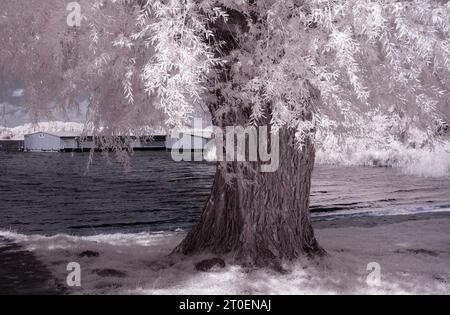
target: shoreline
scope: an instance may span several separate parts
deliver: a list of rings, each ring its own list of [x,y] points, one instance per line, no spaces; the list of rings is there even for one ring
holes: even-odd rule
[[[350,278],[360,277],[360,292],[372,294],[450,294],[450,213],[440,213],[438,214],[425,214],[385,217],[381,217],[374,220],[363,218],[324,223],[316,225],[316,238],[330,256],[330,266]],[[374,263],[380,269],[381,281],[380,285],[371,287],[363,286]],[[350,281],[342,292],[353,294],[353,290],[348,288],[359,283]]]
[[[39,260],[33,252],[25,249],[20,245],[7,239],[0,237],[0,295],[12,295],[16,294],[21,295],[58,295],[65,294],[67,290],[61,285],[57,279],[53,277],[50,271],[44,263]]]
[[[390,215],[376,216],[347,216],[339,218],[335,218],[328,220],[321,220],[320,218],[312,219],[312,224],[314,229],[323,229],[336,228],[355,227],[370,228],[388,224],[394,224],[411,221],[423,221],[437,219],[450,219],[450,211],[432,212],[413,214]]]

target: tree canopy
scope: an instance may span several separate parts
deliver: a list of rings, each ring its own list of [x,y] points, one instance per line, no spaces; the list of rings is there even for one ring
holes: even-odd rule
[[[6,0],[1,2],[0,25],[0,77],[3,96],[9,95],[18,84],[24,88],[27,106],[37,119],[48,114],[51,105],[56,104],[62,108],[76,108],[81,100],[89,100],[87,125],[98,131],[113,133],[140,133],[162,124],[171,127],[183,124],[199,111],[209,111],[216,122],[231,112],[242,111],[249,113],[247,123],[257,123],[262,119],[269,119],[273,131],[285,127],[294,129],[299,143],[315,132],[341,134],[363,132],[368,123],[378,122],[393,132],[404,136],[412,130],[419,130],[424,139],[430,140],[446,121],[440,109],[448,103],[448,90],[450,86],[450,4],[446,1],[421,0],[405,1],[381,0],[247,0],[105,0],[101,1],[79,0],[82,16],[80,26],[67,26],[67,3],[59,0]],[[312,114],[305,120],[305,112]]]

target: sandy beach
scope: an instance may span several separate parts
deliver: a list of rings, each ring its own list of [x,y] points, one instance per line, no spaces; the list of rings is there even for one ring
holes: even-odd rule
[[[368,218],[357,218],[350,220],[341,220],[341,222],[318,222],[316,231],[317,237],[322,246],[328,250],[331,266],[336,267],[335,272],[341,268],[343,274],[342,289],[339,293],[360,293],[352,288],[358,288],[358,283],[362,285],[361,290],[367,293],[432,294],[450,294],[450,218],[448,213],[439,213],[437,214],[425,214],[409,216],[399,216]],[[381,281],[378,285],[369,285],[365,289],[363,282],[366,282],[369,272],[367,268],[370,263],[379,264]],[[354,278],[359,276],[362,278],[355,282]]]
[[[195,271],[194,264],[205,257],[190,257],[186,259],[168,258],[170,251],[183,237],[184,233],[160,233],[116,234],[81,237],[58,235],[48,237],[36,235],[27,236],[10,232],[2,232],[0,236],[9,240],[9,245],[0,251],[2,276],[1,293],[42,294],[54,293],[71,294],[271,294],[450,294],[450,213],[444,213],[379,217],[361,217],[315,222],[316,235],[320,243],[329,253],[325,258],[318,260],[302,259],[294,263],[285,264],[286,274],[264,269],[252,270],[229,264],[224,269],[214,269],[208,272]],[[68,262],[78,262],[82,269],[82,282],[80,288],[69,288],[66,284]],[[12,267],[5,258],[12,256],[18,266],[23,265],[29,268]],[[19,274],[6,274],[8,270]]]

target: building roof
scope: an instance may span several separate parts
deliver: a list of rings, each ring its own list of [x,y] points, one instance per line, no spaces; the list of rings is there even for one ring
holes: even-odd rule
[[[190,136],[203,138],[207,139],[211,139],[213,134],[212,129],[208,128],[209,129],[193,129],[185,128],[178,130],[178,132],[171,133],[171,137],[172,135],[181,134],[190,135]]]
[[[54,132],[42,131],[38,131],[40,132],[35,132],[26,134],[23,136],[28,136],[38,134],[42,134],[42,133],[51,135],[62,138],[66,138],[85,137],[92,137],[94,136],[90,134],[88,135],[79,133],[69,132]],[[160,133],[156,133],[154,134],[148,135],[148,137],[151,137],[166,136],[166,134]],[[134,137],[133,135],[129,135],[129,137]],[[147,137],[143,135],[138,137]],[[118,137],[122,137],[120,136],[115,136]]]
[[[80,135],[81,134],[76,134],[72,132],[53,132],[41,131],[39,132],[35,132],[23,135],[26,136],[28,136],[38,134],[46,134],[54,136],[63,138],[67,137],[72,138],[79,137]]]

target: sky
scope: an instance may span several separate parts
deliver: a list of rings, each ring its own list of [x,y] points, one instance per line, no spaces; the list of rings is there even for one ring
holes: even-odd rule
[[[8,97],[7,97],[5,102],[0,102],[0,127],[5,127],[10,128],[22,125],[28,123],[32,122],[32,119],[28,113],[24,104],[24,100],[23,96],[24,90],[22,89],[17,89]],[[66,113],[56,110],[53,113],[55,121],[80,122],[84,122],[85,115],[87,106],[87,102],[83,102],[81,107],[80,112],[70,111]]]
[[[24,105],[23,89],[18,88],[8,97],[7,97],[5,102],[0,102],[0,127],[4,127],[11,128],[33,122]],[[85,117],[87,106],[87,102],[83,102],[79,112],[73,111],[73,110],[66,113],[56,110],[53,113],[55,121],[72,122],[77,122],[82,123],[85,121]],[[440,112],[443,114],[447,121],[450,121],[450,104],[441,104]]]

